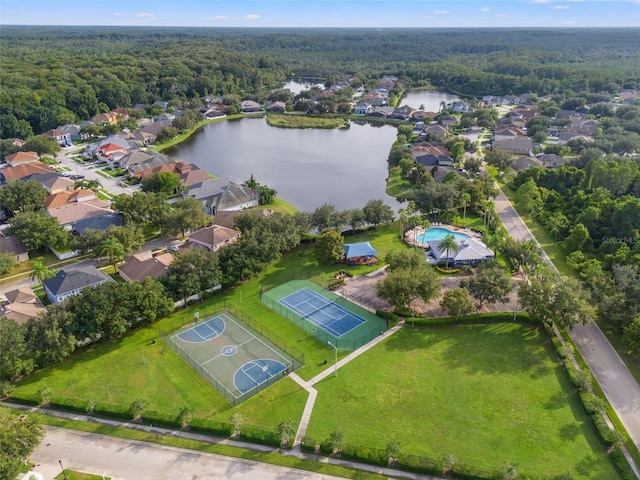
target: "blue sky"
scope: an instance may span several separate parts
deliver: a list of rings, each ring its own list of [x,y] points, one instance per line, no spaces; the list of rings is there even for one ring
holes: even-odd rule
[[[426,27],[640,27],[640,0],[366,0],[100,0],[69,0],[65,1],[37,0],[0,0],[0,24],[45,25],[182,26],[241,27]]]

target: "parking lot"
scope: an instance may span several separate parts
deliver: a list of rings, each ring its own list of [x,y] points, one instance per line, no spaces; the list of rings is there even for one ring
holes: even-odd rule
[[[385,277],[387,271],[383,268],[370,274],[346,279],[346,284],[335,292],[351,301],[373,311],[378,309],[391,311],[393,307],[386,301],[378,297],[376,291],[376,284]],[[441,277],[442,289],[439,296],[427,304],[419,299],[412,301],[411,307],[425,316],[434,318],[447,316],[439,305],[446,291],[458,287],[463,277]],[[518,309],[517,290],[517,283],[514,278],[514,287],[505,303],[479,305],[475,300],[476,311],[480,313],[495,312],[512,312]]]

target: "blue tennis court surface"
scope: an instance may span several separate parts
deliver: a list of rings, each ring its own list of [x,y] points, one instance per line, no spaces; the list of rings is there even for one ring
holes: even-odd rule
[[[225,330],[226,325],[224,320],[219,316],[218,316],[194,326],[176,335],[181,340],[188,343],[197,343],[204,342],[215,339],[217,337]]]
[[[276,360],[270,359],[257,359],[248,362],[243,365],[235,372],[233,380],[234,385],[237,390],[242,393],[246,393],[266,382],[273,377],[286,371],[287,367],[282,363]]]
[[[304,288],[294,293],[280,299],[278,302],[327,332],[336,337],[340,337],[366,321],[365,319],[355,314],[308,288]]]

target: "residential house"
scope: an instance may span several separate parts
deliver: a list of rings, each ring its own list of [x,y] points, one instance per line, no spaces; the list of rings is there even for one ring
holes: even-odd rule
[[[360,102],[354,106],[354,114],[357,115],[368,115],[372,110],[372,106],[371,104],[367,102],[362,101]]]
[[[74,141],[79,141],[83,139],[83,135],[81,133],[81,126],[73,124],[69,124],[60,126],[56,129],[63,131],[67,134],[71,141],[70,143]]]
[[[545,168],[554,168],[558,166],[564,165],[565,163],[564,159],[558,155],[554,154],[540,154],[535,157],[541,166]]]
[[[16,138],[10,138],[8,139],[11,145],[17,147],[22,148],[26,143],[26,141],[22,139]]]
[[[17,289],[9,291],[4,294],[6,301],[3,300],[0,306],[0,317],[5,317],[13,320],[19,324],[23,324],[32,319],[37,318],[45,313],[47,310],[37,296],[30,287],[22,287]]]
[[[156,105],[161,107],[163,111],[166,111],[169,107],[169,103],[165,101],[157,100],[159,101],[155,101],[152,105]]]
[[[405,105],[395,109],[390,116],[390,118],[395,119],[402,120],[406,120],[410,119],[415,111],[412,107]]]
[[[96,230],[105,231],[111,226],[119,226],[123,225],[123,222],[121,214],[117,212],[110,212],[79,220],[70,224],[72,234],[77,235],[82,235],[88,230]]]
[[[418,122],[422,122],[427,120],[431,120],[438,115],[437,114],[436,112],[425,111],[421,110],[418,110],[414,112],[412,117],[414,121]]]
[[[215,224],[231,229],[235,227],[236,217],[240,215],[254,215],[264,217],[266,217],[274,213],[272,209],[252,209],[248,210],[224,211],[217,212],[214,219]]]
[[[523,129],[510,124],[511,125],[496,125],[494,137],[500,136],[509,137],[520,136],[524,136],[525,132]]]
[[[239,231],[224,227],[220,225],[213,225],[191,233],[188,238],[189,243],[206,248],[211,251],[215,252],[224,247],[236,242],[239,238],[241,233]]]
[[[149,253],[143,253],[130,256],[125,261],[124,265],[119,268],[119,276],[128,282],[135,281],[143,282],[147,278],[157,278],[166,277],[168,268],[175,257],[170,253],[165,253],[158,255],[152,255]]]
[[[226,106],[218,104],[210,105],[202,107],[199,111],[205,118],[210,119],[218,117],[222,117],[226,115],[224,107]]]
[[[457,101],[452,103],[454,104],[452,105],[454,114],[455,113],[464,113],[469,112],[474,110],[472,106],[469,103],[465,102],[459,102]]]
[[[19,261],[25,261],[29,259],[29,255],[26,247],[18,237],[14,236],[7,236],[0,230],[0,254],[10,253]]]
[[[83,220],[111,213],[110,202],[97,198],[92,190],[81,189],[70,192],[63,192],[53,195],[48,196],[45,200],[45,207],[49,215],[58,219],[59,224],[69,231],[73,230],[73,225]]]
[[[113,135],[88,145],[85,148],[84,156],[88,158],[96,158],[102,162],[107,162],[117,157],[119,158],[130,151],[137,148],[136,144],[120,137],[116,135]]]
[[[432,139],[439,139],[443,141],[445,140],[450,130],[445,126],[437,124],[427,126],[424,130],[424,134],[429,138]]]
[[[373,90],[364,95],[363,101],[373,106],[377,106],[379,107],[387,105],[389,100],[389,96],[387,92],[383,90]]]
[[[111,112],[102,113],[91,117],[90,121],[96,124],[103,124],[116,125],[118,122],[118,114]]]
[[[177,162],[175,165],[175,171],[180,177],[180,185],[184,185],[188,187],[198,184],[210,179],[209,173],[206,171],[193,164],[187,164],[183,162]]]
[[[493,150],[502,151],[513,154],[529,154],[533,147],[533,143],[531,137],[521,136],[515,137],[506,137],[493,142]]]
[[[49,194],[54,194],[69,191],[74,189],[75,183],[74,181],[64,176],[62,176],[55,172],[50,173],[39,173],[28,175],[21,180],[34,180],[39,182],[47,192]]]
[[[154,122],[158,123],[162,123],[165,126],[171,125],[171,124],[176,117],[176,116],[177,115],[166,112],[164,112],[159,115],[154,116],[153,118]]]
[[[67,147],[72,145],[72,142],[70,133],[64,130],[56,128],[47,131],[42,135],[48,136],[54,138],[59,145],[63,147]]]
[[[475,265],[485,261],[495,259],[495,253],[489,249],[483,242],[475,238],[470,238],[463,239],[455,239],[459,249],[455,251],[452,249],[447,252],[447,249],[440,251],[439,247],[442,240],[431,241],[427,242],[429,247],[428,254],[435,263],[444,263],[448,261],[450,265]]]
[[[534,157],[528,156],[517,157],[512,167],[515,172],[520,172],[528,169],[535,166],[541,167],[542,166],[538,160]]]
[[[37,173],[55,173],[55,170],[51,167],[41,162],[37,161],[38,162],[25,163],[12,167],[7,167],[0,170],[0,177],[3,182],[18,180]]]
[[[215,179],[209,179],[205,181],[191,186],[188,191],[187,196],[198,199],[202,204],[204,212],[210,215],[215,215],[220,211],[233,211],[258,206],[259,201],[257,193],[245,186],[235,184],[224,178],[220,177]]]
[[[160,168],[166,165],[172,165],[176,163],[174,160],[162,154],[156,154],[150,155],[145,152],[139,152],[147,155],[147,159],[141,155],[129,156],[126,161],[125,165],[129,175],[134,178],[140,179],[162,170]]]
[[[267,106],[267,110],[268,112],[277,113],[284,113],[286,109],[286,104],[281,101],[277,101],[272,103]]]
[[[13,154],[6,156],[5,159],[6,164],[10,166],[16,166],[27,163],[39,162],[39,157],[37,153],[32,151],[22,152],[24,151],[20,151]]]
[[[114,113],[119,116],[119,118],[125,121],[129,119],[129,114],[127,109],[123,107],[119,107],[112,110],[112,113]]]
[[[454,116],[450,115],[443,115],[440,119],[439,123],[443,126],[447,127],[457,125],[458,123],[458,118]]]
[[[386,118],[391,117],[389,116],[393,114],[394,109],[392,107],[382,106],[374,106],[373,105],[372,110],[368,115],[373,117],[380,118]]]
[[[68,266],[59,270],[54,277],[42,281],[48,299],[53,303],[59,303],[70,296],[80,294],[83,289],[90,287],[94,287],[114,280],[106,274],[98,270],[93,266],[76,267],[72,266]]]
[[[252,100],[243,100],[241,103],[241,109],[242,113],[251,113],[262,112],[262,106],[258,103]]]

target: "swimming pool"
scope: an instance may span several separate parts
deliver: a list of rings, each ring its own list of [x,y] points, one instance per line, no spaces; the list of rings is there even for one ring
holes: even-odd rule
[[[430,241],[434,241],[441,240],[447,235],[453,235],[457,239],[463,239],[470,238],[470,235],[462,233],[449,230],[445,228],[436,227],[432,227],[427,229],[424,233],[419,234],[416,239],[419,244],[425,244]]]

